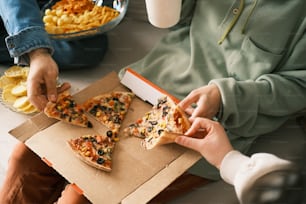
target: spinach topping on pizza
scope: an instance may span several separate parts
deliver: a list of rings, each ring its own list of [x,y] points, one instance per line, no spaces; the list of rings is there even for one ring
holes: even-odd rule
[[[53,102],[49,101],[44,109],[44,112],[48,117],[57,119],[63,121],[67,122],[67,123],[83,127],[87,127],[91,128],[92,127],[92,123],[88,120],[88,118],[85,113],[85,111],[81,105],[77,104],[73,98],[68,91],[67,91],[58,95],[57,101]]]
[[[113,130],[119,130],[127,112],[130,105],[134,96],[133,92],[115,91],[113,92],[107,93],[96,96],[87,100],[83,105],[86,111],[88,112],[95,117],[96,121],[97,120],[107,127]]]
[[[98,169],[108,172],[112,170],[112,156],[115,146],[115,142],[112,138],[105,135],[101,135],[89,134],[88,135],[84,135],[80,137],[75,138],[68,141],[68,143],[70,147],[78,158],[89,165]]]

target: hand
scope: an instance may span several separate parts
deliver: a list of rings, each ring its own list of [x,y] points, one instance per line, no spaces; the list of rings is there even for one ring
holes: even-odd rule
[[[57,87],[58,67],[56,63],[51,56],[47,50],[43,48],[39,48],[29,53],[30,61],[30,69],[27,81],[27,87],[28,95],[30,102],[38,109],[42,111],[48,101],[56,101],[57,97],[57,93],[70,88],[70,84],[63,84],[58,90]]]
[[[221,101],[221,96],[220,92],[218,88],[215,84],[211,84],[194,90],[178,104],[187,113],[192,117],[190,118],[203,117],[212,119],[218,112],[220,107]],[[192,107],[192,105],[196,105],[196,107]]]
[[[176,138],[175,142],[180,145],[194,150],[200,153],[208,162],[214,166],[219,169],[223,159],[227,153],[233,150],[233,148],[226,134],[224,129],[220,123],[208,119],[202,118],[195,118],[189,130],[184,134],[188,136],[180,136]],[[200,138],[195,138],[192,136],[200,133],[201,131],[204,137]]]

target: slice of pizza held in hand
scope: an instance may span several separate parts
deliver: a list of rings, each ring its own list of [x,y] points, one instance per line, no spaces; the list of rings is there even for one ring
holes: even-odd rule
[[[82,161],[91,166],[103,171],[110,172],[112,169],[112,154],[114,150],[115,146],[115,142],[112,138],[111,134],[108,134],[109,130],[106,136],[104,135],[99,135],[91,134],[85,135],[69,140],[68,143],[70,147],[78,158]]]
[[[44,109],[44,112],[48,117],[53,118],[78,126],[91,128],[92,127],[92,123],[88,120],[88,118],[85,113],[85,111],[81,105],[77,104],[73,98],[68,91],[66,91],[60,94],[59,94],[56,102],[51,102],[49,101]]]
[[[86,111],[93,115],[95,119],[108,128],[112,130],[119,130],[132,101],[133,97],[134,97],[134,93],[130,92],[118,91],[115,91],[99,95],[98,95],[87,100],[83,105]]]
[[[142,144],[145,149],[151,149],[164,144],[173,143],[176,137],[185,133],[189,129],[191,125],[186,114],[171,98],[167,96],[162,96],[164,97],[159,98],[158,103],[152,107],[152,109],[148,112],[141,118],[124,129],[125,133],[131,136],[134,136],[142,138]]]

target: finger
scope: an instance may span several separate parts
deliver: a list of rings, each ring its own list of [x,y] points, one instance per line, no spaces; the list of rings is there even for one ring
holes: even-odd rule
[[[178,105],[184,110],[186,110],[186,109],[191,107],[193,105],[191,104],[197,103],[195,102],[199,99],[198,98],[196,94],[193,93],[195,92],[191,92],[191,93],[186,96],[188,97],[186,97],[181,101],[180,102]]]
[[[32,103],[38,110],[42,111],[46,105],[48,101],[45,95],[38,95],[40,96],[36,96],[34,100],[34,103]]]
[[[192,113],[191,117],[193,118],[200,117],[205,117],[205,110],[207,106],[206,103],[207,99],[206,101],[206,97],[204,97],[200,98],[197,102],[197,106]]]
[[[194,138],[186,136],[178,136],[177,138],[176,136],[175,142],[180,145],[196,151],[200,152],[201,146],[199,139]]]
[[[28,96],[30,103],[34,106],[39,110],[40,110],[40,111],[44,109],[45,106],[48,101],[46,97],[43,95],[31,95],[29,94]]]
[[[189,107],[185,109],[185,112],[189,115],[191,116],[194,110],[194,108],[190,107]]]
[[[42,95],[41,90],[40,84],[38,83],[34,83],[30,80],[28,80],[27,85],[27,95],[30,102],[33,106],[35,106],[38,110],[42,110],[47,102],[47,101],[46,97]]]
[[[195,134],[199,129],[202,129],[201,125],[200,120],[199,121],[196,117],[195,119],[191,119],[191,121],[193,121],[190,128],[185,132],[185,136],[186,135],[190,136]]]
[[[193,135],[197,133],[198,132],[202,132],[199,134],[203,134],[205,135],[209,132],[210,132],[212,128],[210,127],[213,125],[214,121],[209,120],[211,119],[196,117],[198,118],[191,118],[192,124],[190,128],[186,131],[185,135]]]
[[[65,82],[58,87],[57,88],[57,93],[61,93],[71,88],[71,87],[70,83]]]
[[[56,79],[46,79],[45,81],[46,87],[47,97],[49,101],[55,102],[57,99],[57,89],[56,85],[57,83]]]

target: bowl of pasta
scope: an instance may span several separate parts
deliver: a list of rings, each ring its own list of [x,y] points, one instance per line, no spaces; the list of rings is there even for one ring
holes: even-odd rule
[[[46,30],[52,38],[63,39],[81,38],[100,34],[105,33],[113,29],[121,22],[124,17],[126,13],[129,2],[129,0],[52,0],[42,8],[42,17]]]

